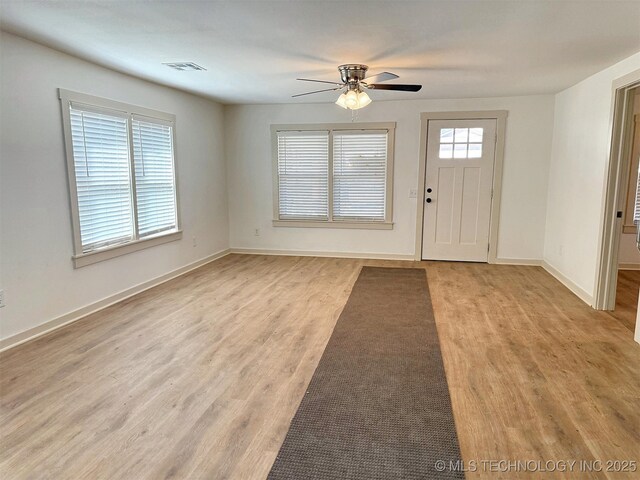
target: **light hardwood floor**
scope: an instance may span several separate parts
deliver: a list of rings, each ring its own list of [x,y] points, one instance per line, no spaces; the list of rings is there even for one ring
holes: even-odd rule
[[[0,355],[0,478],[75,479],[265,479],[321,354],[362,265],[426,267],[462,452],[464,460],[640,460],[640,349],[623,323],[607,313],[593,311],[540,268],[460,263],[425,263],[316,258],[230,255],[44,337]],[[554,472],[543,478],[633,478],[604,472],[570,474]],[[531,474],[493,474],[481,471],[467,473],[468,478],[539,478]]]

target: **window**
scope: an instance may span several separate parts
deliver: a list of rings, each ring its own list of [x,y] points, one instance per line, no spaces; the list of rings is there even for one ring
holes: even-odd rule
[[[79,267],[133,251],[180,238],[177,208],[174,156],[174,116],[166,114],[81,94],[60,90],[63,112],[74,234],[75,266]]]
[[[278,132],[278,161],[279,219],[286,219],[328,220],[328,171],[329,131],[310,132]]]
[[[363,131],[344,131],[334,133],[333,152],[333,218],[343,220],[359,220],[384,221],[385,216],[386,171],[387,165],[387,132]]]
[[[391,202],[393,161],[394,123],[381,124],[311,125],[276,125],[272,127],[274,150],[274,214],[276,226],[312,226],[366,228],[392,228]]]
[[[455,159],[482,158],[483,128],[444,128],[440,130],[440,136],[439,159]]]

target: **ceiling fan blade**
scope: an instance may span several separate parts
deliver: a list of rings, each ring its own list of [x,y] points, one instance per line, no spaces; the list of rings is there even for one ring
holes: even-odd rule
[[[342,86],[344,84],[337,82],[326,81],[320,80],[310,79],[302,78],[298,78],[295,80],[303,81],[321,83],[331,84],[334,85],[338,85]]]
[[[395,74],[388,72],[381,72],[381,73],[374,75],[372,75],[363,79],[363,82],[367,83],[382,82],[399,78],[399,76]]]
[[[298,97],[306,95],[319,93],[323,92],[339,90],[343,88],[342,84],[341,86],[333,88],[326,89],[308,92],[294,95],[292,95],[292,99],[294,97]]]
[[[422,87],[422,85],[400,84],[368,84],[367,87],[371,89],[386,90],[391,90],[404,91],[415,92],[419,91]]]

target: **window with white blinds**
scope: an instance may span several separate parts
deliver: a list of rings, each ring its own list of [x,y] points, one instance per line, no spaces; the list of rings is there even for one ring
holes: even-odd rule
[[[387,131],[340,131],[334,133],[333,142],[333,218],[337,220],[361,220],[384,221],[385,214],[387,152]]]
[[[173,116],[157,112],[161,119],[150,116],[153,111],[61,90],[63,103],[67,144],[71,195],[74,218],[75,258],[96,253],[178,232],[173,135]],[[84,101],[95,99],[95,105]],[[75,101],[76,95],[83,101]]]
[[[138,228],[140,238],[176,228],[176,207],[172,134],[172,126],[155,121],[134,117],[132,121],[133,137],[133,150],[134,154]]]
[[[360,124],[280,126],[273,126],[276,200],[274,213],[276,226],[305,226],[305,222],[310,223],[316,222],[316,226],[365,226],[359,228],[391,228],[390,192],[392,183],[393,139],[395,123],[382,124]]]
[[[277,138],[278,166],[277,164],[279,215],[280,219],[295,219],[328,220],[328,173],[329,131],[309,131],[305,132],[289,131],[277,133]]]
[[[134,237],[134,228],[133,223],[127,118],[89,111],[72,105],[70,111],[76,189],[81,241],[84,252],[103,247],[131,241]]]

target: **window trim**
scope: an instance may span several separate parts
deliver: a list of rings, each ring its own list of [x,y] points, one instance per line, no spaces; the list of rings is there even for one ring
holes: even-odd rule
[[[316,228],[335,228],[385,230],[393,229],[393,182],[396,122],[363,122],[359,123],[331,123],[309,124],[271,124],[272,166],[273,210],[273,219],[272,223],[273,227]],[[333,132],[343,130],[387,130],[387,165],[385,183],[385,221],[357,220],[333,220]],[[329,131],[329,137],[328,216],[328,220],[281,219],[279,212],[278,152],[278,144],[277,133],[285,131],[324,131]]]
[[[74,253],[72,257],[74,268],[78,268],[161,244],[181,239],[182,235],[178,173],[175,115],[164,112],[60,88],[57,93],[61,104],[67,173],[69,192]],[[83,252],[80,230],[80,225],[77,186],[75,176],[75,163],[73,155],[73,142],[71,128],[70,107],[71,103],[82,105],[114,115],[127,117],[129,124],[128,129],[130,162],[133,162],[133,149],[131,119],[136,116],[156,120],[160,123],[165,122],[172,126],[173,155],[176,211],[176,229],[143,238],[136,238],[125,243],[113,245],[87,252]],[[133,220],[137,231],[137,207],[133,199]],[[135,192],[135,183],[131,187]]]

